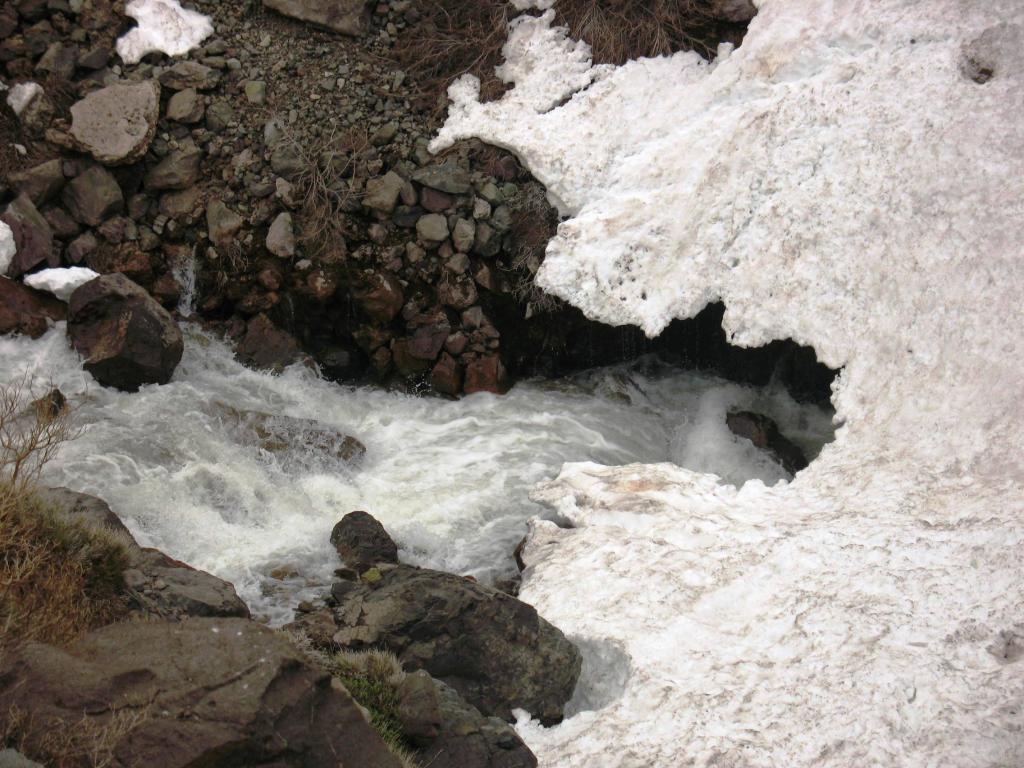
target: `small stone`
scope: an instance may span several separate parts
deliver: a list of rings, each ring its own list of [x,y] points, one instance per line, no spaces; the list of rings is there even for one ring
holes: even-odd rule
[[[389,171],[385,176],[368,180],[366,184],[366,191],[363,201],[363,205],[371,209],[386,214],[392,213],[397,203],[400,194],[405,182],[395,171]]]
[[[289,259],[295,256],[296,246],[292,217],[290,213],[282,212],[275,219],[268,231],[266,242],[266,249],[279,258]]]
[[[212,200],[207,204],[206,214],[207,228],[211,242],[222,251],[229,247],[234,241],[236,235],[244,223],[242,217],[228,209],[221,200]]]
[[[451,208],[454,204],[454,199],[451,195],[432,189],[428,187],[424,187],[420,195],[420,204],[426,211],[434,213],[441,213]]]
[[[475,221],[459,218],[455,225],[452,234],[452,241],[457,251],[461,253],[468,253],[472,248],[474,244],[476,233],[476,225]]]
[[[188,88],[174,94],[168,102],[166,114],[167,118],[174,121],[186,124],[198,123],[203,117],[205,110],[205,104],[197,91],[192,88]]]
[[[475,198],[474,203],[473,218],[478,221],[488,219],[491,214],[491,204],[480,198]]]
[[[453,163],[447,163],[440,165],[430,166],[419,169],[413,173],[412,180],[428,188],[455,195],[466,194],[471,190],[471,185],[469,173]]]
[[[217,70],[194,61],[188,60],[183,60],[176,63],[161,74],[159,80],[162,85],[176,91],[192,88],[198,90],[210,90],[218,85],[221,75]]]
[[[393,141],[398,132],[399,125],[394,122],[389,122],[377,129],[370,138],[370,142],[373,146],[378,147],[385,146]]]
[[[438,244],[446,240],[449,234],[448,223],[446,218],[439,214],[429,214],[420,218],[416,225],[417,233],[422,241],[429,244]]]
[[[245,95],[248,102],[255,105],[261,105],[265,103],[266,95],[266,83],[262,81],[249,81],[245,83],[244,90]]]
[[[144,179],[144,187],[149,190],[181,190],[192,186],[197,182],[199,177],[202,152],[194,143],[189,142],[170,153],[147,173]]]

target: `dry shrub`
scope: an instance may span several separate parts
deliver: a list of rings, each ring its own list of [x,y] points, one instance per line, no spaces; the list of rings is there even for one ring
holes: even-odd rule
[[[108,768],[114,764],[114,751],[119,742],[150,719],[150,707],[123,709],[112,712],[108,717],[84,716],[73,723],[62,719],[51,719],[44,723],[38,723],[34,717],[15,706],[7,712],[0,734],[0,744],[11,746],[54,768]]]
[[[543,197],[538,188],[531,187],[532,193],[527,196],[522,206],[513,213],[511,232],[514,246],[511,256],[511,266],[514,274],[513,294],[519,304],[528,304],[534,313],[540,314],[552,311],[562,305],[560,300],[545,292],[536,285],[535,276],[544,259],[547,245],[556,232],[558,224],[558,213]]]
[[[28,640],[66,643],[86,631],[122,616],[126,610],[123,599],[123,573],[129,560],[125,543],[117,534],[65,518],[34,495],[31,489],[44,465],[55,456],[61,444],[75,436],[69,407],[55,390],[33,401],[31,380],[24,378],[0,387],[0,651]]]
[[[712,13],[712,0],[559,0],[555,5],[557,23],[568,27],[573,38],[583,40],[591,45],[595,63],[621,64],[629,60],[663,55],[682,50],[694,50],[706,58],[714,56],[718,43],[725,41],[739,43],[746,25],[723,21]],[[431,98],[440,101],[439,110],[444,110],[443,96],[452,80],[465,73],[472,73],[481,79],[481,98],[485,101],[499,98],[508,87],[494,75],[494,68],[503,62],[502,49],[507,37],[507,24],[516,11],[504,0],[417,0],[416,6],[422,17],[416,28],[400,38],[395,49],[399,63],[414,77]]]

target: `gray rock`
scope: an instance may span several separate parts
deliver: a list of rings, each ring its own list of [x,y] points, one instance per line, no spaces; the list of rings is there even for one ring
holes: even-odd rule
[[[287,16],[346,35],[357,37],[364,35],[369,31],[370,16],[367,2],[363,0],[264,0],[265,7]]]
[[[136,84],[119,84],[106,87],[91,93],[71,107],[72,122],[70,130],[71,137],[79,149],[105,165],[133,164],[145,154],[155,134],[159,114],[160,86],[156,81],[149,80]]]
[[[57,267],[59,263],[54,249],[52,231],[46,219],[41,215],[27,195],[21,194],[9,204],[0,219],[11,228],[15,240],[16,253],[7,271],[9,277],[16,278],[42,265]]]
[[[8,181],[17,193],[27,195],[37,207],[42,205],[57,196],[63,188],[66,180],[62,170],[62,163],[58,158],[35,166],[26,170],[9,174]]]
[[[299,147],[291,143],[282,143],[275,148],[271,156],[271,165],[273,172],[286,179],[294,179],[300,175],[305,168],[305,161]]]
[[[476,232],[476,224],[474,221],[461,218],[457,220],[452,233],[452,241],[457,251],[464,254],[469,252],[474,245]]]
[[[206,112],[206,126],[212,133],[219,133],[235,120],[235,115],[229,103],[223,101],[219,101],[210,105]]]
[[[166,113],[167,119],[186,124],[198,123],[203,117],[205,110],[205,105],[197,90],[193,88],[187,88],[172,95],[168,102]]]
[[[100,384],[128,391],[134,391],[144,384],[168,382],[182,356],[183,342],[181,333],[173,319],[145,290],[121,274],[107,274],[95,279],[75,290],[69,301],[67,333],[75,349],[85,359],[84,367]]]
[[[65,649],[34,643],[4,657],[0,671],[0,706],[5,713],[13,708],[32,713],[24,743],[26,751],[52,737],[56,722],[72,724],[108,734],[112,765],[148,765],[170,768],[205,765],[228,766],[274,765],[280,768],[337,768],[341,765],[365,768],[402,768],[398,759],[391,753],[344,688],[323,671],[312,667],[282,634],[244,619],[196,618],[186,622],[129,622],[108,626],[88,634]]]
[[[206,211],[206,219],[208,235],[212,243],[221,250],[227,249],[233,243],[238,232],[244,223],[242,217],[232,211],[220,200],[214,199],[207,204]]]
[[[355,511],[345,515],[332,531],[330,540],[347,566],[361,573],[379,563],[398,563],[397,546],[380,522],[365,511]]]
[[[392,142],[397,134],[399,127],[396,122],[389,122],[377,129],[370,137],[370,142],[373,146],[378,147],[386,146]]]
[[[530,605],[497,591],[456,575],[404,565],[379,566],[363,576],[363,581],[345,593],[333,613],[338,629],[332,640],[340,646],[354,650],[382,647],[393,652],[408,669],[425,669],[433,676],[447,683],[484,714],[510,720],[512,708],[523,708],[545,723],[559,722],[581,671],[581,655],[558,629],[542,619]]]
[[[449,232],[447,219],[442,214],[429,214],[420,218],[417,222],[416,227],[417,233],[421,240],[429,244],[435,244],[440,243],[447,239]]]
[[[266,99],[266,83],[263,81],[247,81],[244,86],[244,92],[248,102],[255,105],[262,105]]]
[[[266,242],[266,249],[279,258],[292,258],[296,252],[296,246],[292,216],[286,212],[282,212],[275,218],[268,231]]]
[[[159,79],[161,84],[173,90],[180,91],[190,88],[202,91],[211,89],[217,86],[221,76],[217,70],[197,62],[189,60],[183,60],[176,63],[161,74]]]
[[[450,194],[467,194],[472,188],[469,173],[453,163],[446,163],[441,165],[430,166],[419,169],[412,174],[412,180],[426,187]]]
[[[192,186],[199,180],[202,150],[193,143],[187,142],[182,146],[171,152],[155,166],[151,168],[144,178],[144,185],[147,190],[182,190]]]
[[[501,250],[501,235],[489,224],[485,222],[479,222],[476,228],[475,238],[473,248],[473,253],[486,258],[492,258],[498,255]]]
[[[116,180],[104,167],[95,164],[70,182],[63,191],[62,200],[65,207],[76,220],[88,226],[98,226],[107,219],[121,212],[124,206],[123,194]]]
[[[4,749],[0,751],[0,768],[45,768],[41,763],[30,760],[20,753],[13,749]]]
[[[370,179],[366,183],[366,193],[363,199],[363,205],[370,209],[386,214],[392,214],[397,203],[405,182],[395,171],[390,171],[382,177]]]

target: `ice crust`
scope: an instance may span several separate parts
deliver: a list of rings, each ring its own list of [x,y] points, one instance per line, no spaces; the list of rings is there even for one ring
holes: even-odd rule
[[[582,645],[588,658],[574,716],[550,730],[522,718],[520,730],[545,767],[670,768],[677,766],[1024,766],[1024,310],[1024,5],[1015,0],[763,0],[742,46],[709,65],[691,53],[585,70],[579,48],[553,29],[551,12],[513,22],[503,73],[516,84],[499,102],[481,104],[473,77],[452,85],[450,116],[432,149],[470,135],[512,149],[544,184],[567,219],[550,245],[539,282],[598,320],[639,324],[650,334],[720,298],[727,306],[725,328],[741,346],[787,337],[814,346],[823,362],[844,368],[833,397],[844,427],[816,461],[790,484],[732,486],[670,464],[611,467],[572,463],[534,495],[570,519],[573,530],[535,522],[527,549],[523,597]]]
[[[117,40],[116,51],[126,64],[137,64],[147,53],[162,52],[169,56],[183,56],[214,32],[210,18],[198,12],[182,8],[178,0],[131,0],[124,13],[138,21],[138,26],[128,31]]]
[[[35,289],[49,292],[62,301],[68,301],[72,293],[79,287],[101,275],[91,269],[82,267],[44,269],[25,277],[23,282]]]

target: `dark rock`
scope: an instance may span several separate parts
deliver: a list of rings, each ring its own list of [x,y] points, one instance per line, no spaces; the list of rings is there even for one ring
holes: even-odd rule
[[[227,208],[221,200],[213,199],[206,206],[206,221],[209,238],[218,249],[226,249],[232,245],[239,230],[244,222],[243,218]]]
[[[16,248],[16,253],[7,271],[8,277],[17,278],[43,264],[53,267],[60,266],[54,250],[52,232],[48,223],[26,195],[19,195],[7,207],[0,219],[8,225],[12,231]]]
[[[72,218],[63,208],[57,207],[52,207],[43,211],[43,215],[50,227],[53,235],[60,240],[68,240],[77,236],[81,230],[79,223]]]
[[[410,342],[409,351],[412,356],[431,362],[437,359],[452,329],[446,319],[441,322],[435,323],[418,328],[414,333]]]
[[[205,122],[207,129],[214,133],[219,133],[235,120],[235,115],[229,103],[222,101],[221,100],[210,105],[206,112],[206,118]]]
[[[176,278],[170,273],[165,273],[154,281],[150,293],[164,308],[173,309],[179,303],[181,296],[181,287]]]
[[[306,162],[299,147],[291,143],[281,143],[272,152],[270,160],[272,171],[282,177],[289,180],[297,178],[306,168]]]
[[[265,7],[287,16],[349,36],[360,37],[369,31],[370,16],[368,5],[364,0],[265,0]]]
[[[244,364],[257,369],[268,370],[279,373],[286,367],[302,359],[304,355],[296,339],[292,336],[274,325],[266,315],[259,314],[248,322],[245,335],[237,347],[235,354],[237,359]]]
[[[444,164],[425,167],[417,170],[412,174],[412,180],[428,188],[453,195],[468,194],[472,188],[470,176],[468,172],[453,163],[444,163]]]
[[[80,54],[77,64],[81,68],[95,71],[103,69],[107,64],[110,58],[111,52],[110,48],[104,44],[99,44]]]
[[[58,389],[54,388],[44,395],[32,401],[31,406],[40,419],[47,421],[55,419],[67,410],[68,405],[66,396]]]
[[[490,355],[473,360],[467,364],[466,369],[464,390],[467,395],[477,392],[490,392],[496,394],[505,394],[510,387],[509,377],[499,356],[495,355]]]
[[[426,746],[438,738],[443,722],[441,707],[441,698],[438,688],[438,684],[426,671],[420,670],[404,677],[396,692],[398,701],[396,715],[401,725],[402,733],[416,744]]]
[[[145,154],[155,134],[160,106],[160,85],[155,81],[149,80],[134,84],[114,84],[91,93],[71,107],[72,122],[70,135],[80,149],[105,165],[133,164]]]
[[[510,720],[512,708],[524,708],[547,725],[561,720],[564,706],[571,696],[581,668],[581,655],[562,633],[539,616],[531,606],[505,594],[456,575],[402,565],[377,567],[374,581],[366,579],[344,594],[333,614],[339,628],[332,640],[342,647],[355,650],[382,647],[395,653],[406,668],[422,669],[451,686],[483,713]]]
[[[62,649],[35,643],[5,657],[0,675],[0,705],[5,713],[13,708],[32,713],[23,747],[29,754],[62,728],[89,728],[108,734],[112,765],[140,764],[172,768],[191,766],[271,766],[299,768],[336,768],[340,765],[364,768],[401,768],[398,759],[392,755],[347,692],[326,673],[310,666],[282,634],[243,619],[193,619],[187,622],[129,622],[102,628]]]
[[[711,17],[735,23],[746,23],[752,20],[757,13],[757,9],[751,0],[711,0],[709,11]]]
[[[122,211],[124,204],[122,190],[114,178],[103,166],[95,165],[76,177],[65,187],[62,197],[63,204],[72,216],[78,221],[89,226],[98,226],[106,219]]]
[[[726,419],[727,426],[735,435],[749,440],[758,448],[768,453],[790,474],[794,474],[808,466],[808,462],[802,450],[780,432],[776,423],[765,415],[744,411],[728,413]]]
[[[360,573],[379,563],[398,563],[398,547],[380,522],[365,511],[356,511],[346,514],[332,531],[330,540],[345,563]]]
[[[293,222],[291,214],[287,212],[281,212],[274,220],[269,229],[265,243],[267,250],[276,256],[287,259],[293,257],[296,252],[296,245]]]
[[[463,310],[473,306],[478,300],[479,296],[473,280],[465,276],[452,279],[444,279],[438,287],[438,299],[443,304],[457,310]]]
[[[390,275],[378,272],[373,272],[368,275],[364,275],[353,288],[352,293],[355,303],[367,318],[375,322],[389,322],[400,312],[404,303],[404,295],[401,285],[396,278]]]
[[[36,207],[41,206],[58,195],[65,184],[65,179],[62,169],[62,163],[58,158],[35,166],[24,171],[12,173],[8,176],[8,181],[17,193],[27,195]]]
[[[394,210],[405,182],[400,176],[393,171],[389,171],[385,176],[368,180],[366,184],[366,192],[361,203],[366,207],[384,214],[391,214]]]
[[[175,91],[182,91],[187,89],[208,90],[217,86],[221,76],[219,71],[195,61],[187,60],[180,60],[161,74],[159,80],[161,85]]]
[[[188,142],[170,153],[147,173],[144,179],[144,185],[147,190],[182,190],[193,186],[199,179],[202,150],[193,143]]]
[[[173,319],[145,290],[120,273],[101,276],[80,287],[71,295],[68,312],[68,334],[75,348],[85,359],[84,366],[101,384],[133,392],[145,384],[164,384],[169,381],[182,355],[183,341],[181,333]]]
[[[0,335],[12,333],[23,334],[35,339],[43,335],[52,323],[64,319],[67,311],[66,305],[49,294],[35,290],[21,283],[0,276]]]
[[[462,391],[463,379],[463,373],[462,366],[450,355],[445,353],[431,371],[430,382],[433,389],[439,393],[451,396],[456,396]]]
[[[70,243],[67,249],[67,258],[73,264],[78,264],[95,252],[98,246],[97,240],[92,232],[85,232]]]
[[[430,362],[412,353],[412,344],[410,339],[398,339],[392,342],[391,349],[392,361],[398,373],[407,378],[417,378],[426,372],[430,367]]]
[[[205,110],[205,105],[202,99],[194,88],[187,88],[176,93],[169,99],[165,116],[170,120],[186,124],[198,123],[203,117]]]

